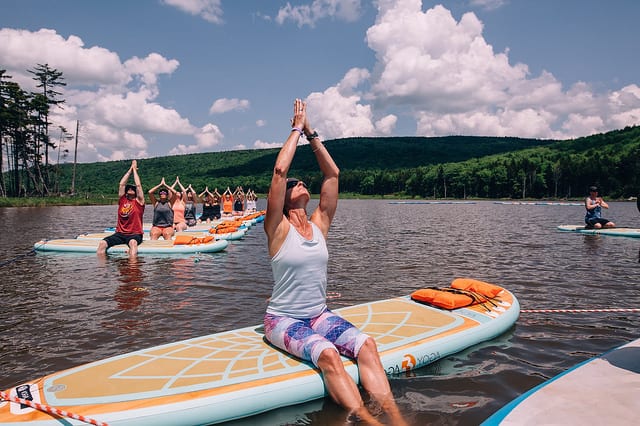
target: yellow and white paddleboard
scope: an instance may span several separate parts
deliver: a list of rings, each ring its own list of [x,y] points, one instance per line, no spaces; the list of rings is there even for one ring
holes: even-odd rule
[[[41,425],[83,424],[79,421],[65,418],[63,423],[51,414],[52,410],[62,410],[112,425],[194,425],[224,422],[323,397],[325,393],[322,377],[314,367],[274,348],[264,341],[261,325],[171,343],[130,353],[83,365],[16,386],[4,392],[12,398],[18,397],[42,404],[49,408],[39,410],[14,402],[0,402],[0,424]],[[473,345],[494,338],[509,329],[519,317],[519,305],[517,299],[505,289],[490,303],[447,311],[412,301],[408,296],[362,304],[335,310],[376,340],[384,368],[390,375],[420,367]],[[354,379],[359,380],[355,362],[344,358],[345,368]]]
[[[218,240],[215,239],[209,242],[198,244],[176,244],[171,240],[146,240],[138,246],[138,253],[142,255],[145,254],[182,254],[205,253],[212,253],[222,251],[228,247],[228,241],[222,239]],[[57,252],[80,253],[96,253],[100,239],[82,238],[76,238],[74,239],[64,239],[44,240],[34,243],[34,250],[40,252]],[[106,253],[127,253],[129,249],[128,245],[122,244],[110,247]]]

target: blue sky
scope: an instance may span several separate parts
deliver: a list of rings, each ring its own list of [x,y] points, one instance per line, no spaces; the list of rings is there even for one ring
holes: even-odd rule
[[[436,2],[425,0],[134,0],[95,1],[73,0],[1,0],[0,5],[0,67],[26,90],[36,90],[28,70],[45,63],[65,74],[64,109],[54,111],[51,118],[55,129],[62,125],[75,134],[75,121],[80,120],[78,160],[88,162],[279,146],[289,133],[293,99],[306,99],[311,122],[325,139],[355,136],[442,136],[446,135],[509,136],[561,139],[579,137],[640,123],[640,88],[637,43],[640,38],[640,2],[625,0],[456,0]]]

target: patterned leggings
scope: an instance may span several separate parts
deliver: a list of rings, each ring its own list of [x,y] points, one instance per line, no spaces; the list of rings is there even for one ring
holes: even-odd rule
[[[324,349],[332,349],[349,358],[357,358],[360,349],[369,336],[363,333],[351,323],[327,309],[323,313],[316,317],[308,319],[297,319],[284,316],[280,316],[267,313],[264,318],[265,336],[269,342],[295,356],[311,362],[317,366],[318,358]]]

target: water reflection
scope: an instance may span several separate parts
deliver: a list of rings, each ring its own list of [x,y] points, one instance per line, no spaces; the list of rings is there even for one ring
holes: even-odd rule
[[[603,254],[602,236],[598,234],[592,235],[584,235],[584,241],[583,239],[585,250],[585,254],[589,256],[594,255],[598,255]]]
[[[133,310],[139,307],[143,301],[149,294],[148,289],[143,285],[144,277],[141,267],[141,261],[139,257],[128,257],[124,258],[118,258],[112,259],[116,266],[119,273],[118,280],[122,283],[115,291],[114,299],[117,303],[118,309],[123,310]]]

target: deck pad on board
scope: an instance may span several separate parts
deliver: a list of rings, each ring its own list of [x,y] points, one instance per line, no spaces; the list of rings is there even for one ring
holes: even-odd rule
[[[563,425],[574,424],[578,425],[593,424],[607,425],[638,424],[638,403],[640,399],[640,338],[629,343],[583,363],[545,382],[508,404],[484,422],[482,426],[505,425],[529,425],[554,424]]]
[[[272,347],[264,340],[261,326],[253,326],[159,346],[102,360],[50,375],[30,383],[41,402],[118,425],[129,425],[152,422],[154,426],[173,425],[211,424],[248,416],[284,406],[305,402],[322,397],[325,393],[322,377],[314,367]],[[420,367],[475,344],[496,337],[513,325],[519,313],[519,303],[506,289],[492,304],[478,305],[453,311],[446,311],[417,303],[405,297],[373,302],[335,310],[375,339],[386,371],[393,374]],[[26,415],[10,414],[8,408],[0,406],[0,423],[52,419],[49,415],[28,409]],[[353,361],[343,358],[348,373],[357,380],[357,367]],[[11,404],[15,413],[20,404]]]

